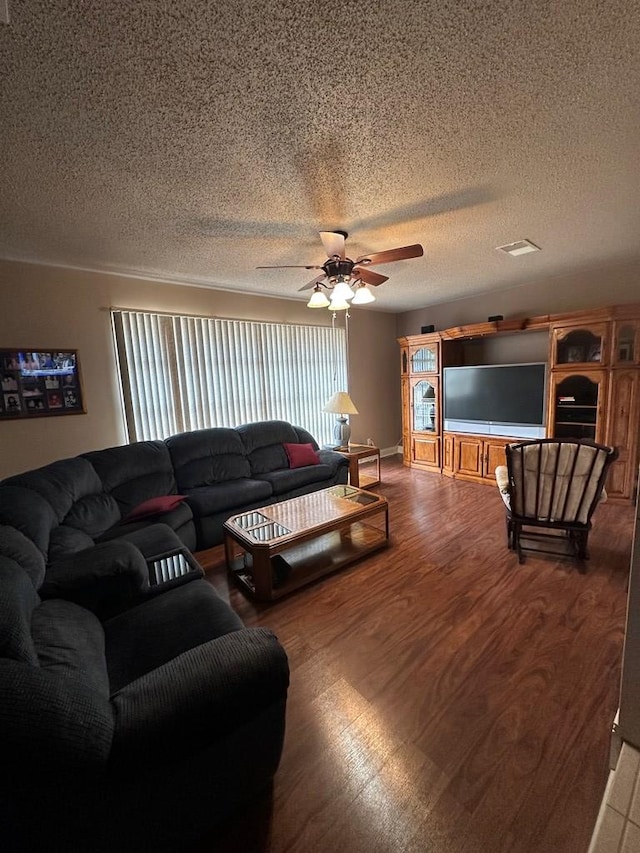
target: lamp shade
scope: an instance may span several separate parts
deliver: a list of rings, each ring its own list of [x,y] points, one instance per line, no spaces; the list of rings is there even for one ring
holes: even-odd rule
[[[347,392],[340,391],[333,394],[324,407],[322,411],[337,414],[358,414],[358,411]]]
[[[316,286],[312,294],[308,303],[307,302],[307,307],[312,308],[325,308],[329,305],[329,301],[325,294],[321,291],[319,286]]]
[[[359,305],[364,304],[370,303],[375,301],[375,297],[369,288],[365,285],[360,285],[356,291],[353,300],[353,304]]]

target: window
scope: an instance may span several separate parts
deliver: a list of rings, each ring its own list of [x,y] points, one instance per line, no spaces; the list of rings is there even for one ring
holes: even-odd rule
[[[126,311],[112,311],[113,325],[122,381],[125,412],[130,441],[164,438],[175,433],[214,426],[232,426],[263,419],[281,419],[306,428],[320,443],[331,435],[334,418],[321,409],[335,391],[346,387],[346,335],[344,329],[168,315]]]

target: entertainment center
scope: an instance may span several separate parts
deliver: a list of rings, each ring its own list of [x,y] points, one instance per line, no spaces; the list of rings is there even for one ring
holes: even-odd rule
[[[613,500],[630,501],[637,486],[640,407],[640,304],[635,303],[578,312],[487,322],[400,338],[404,465],[439,472],[452,477],[493,484],[495,467],[505,464],[506,444],[537,437],[568,437],[587,438],[619,448],[619,457],[612,467],[607,482],[608,497]]]

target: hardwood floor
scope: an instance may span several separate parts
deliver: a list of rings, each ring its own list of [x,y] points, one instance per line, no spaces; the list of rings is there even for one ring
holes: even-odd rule
[[[267,625],[276,632],[289,655],[291,678],[284,752],[270,797],[255,804],[196,849],[200,853],[498,853],[586,853],[606,780],[611,724],[617,707],[633,517],[633,508],[605,503],[596,511],[586,575],[573,563],[529,555],[522,567],[506,546],[504,510],[496,489],[403,468],[398,459],[384,459],[380,490],[390,503],[391,547],[270,605],[258,605],[227,584],[221,547],[199,554],[210,581],[249,625]]]

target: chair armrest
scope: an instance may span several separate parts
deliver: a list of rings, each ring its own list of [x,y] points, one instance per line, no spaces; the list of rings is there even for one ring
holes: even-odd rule
[[[117,720],[114,738],[113,759],[116,764],[130,766],[160,764],[202,750],[204,744],[223,738],[228,732],[238,728],[269,707],[285,701],[289,680],[289,671],[286,653],[273,633],[263,628],[245,628],[222,636],[194,648],[141,677],[111,696]]]
[[[508,470],[507,466],[498,466],[495,470],[495,476],[498,487],[500,491],[504,493],[508,493],[509,489],[509,481]]]
[[[149,592],[149,576],[147,564],[141,552],[131,543],[121,540],[110,540],[57,561],[47,568],[44,581],[38,592],[42,598],[61,598],[78,604],[105,618],[130,607]]]

